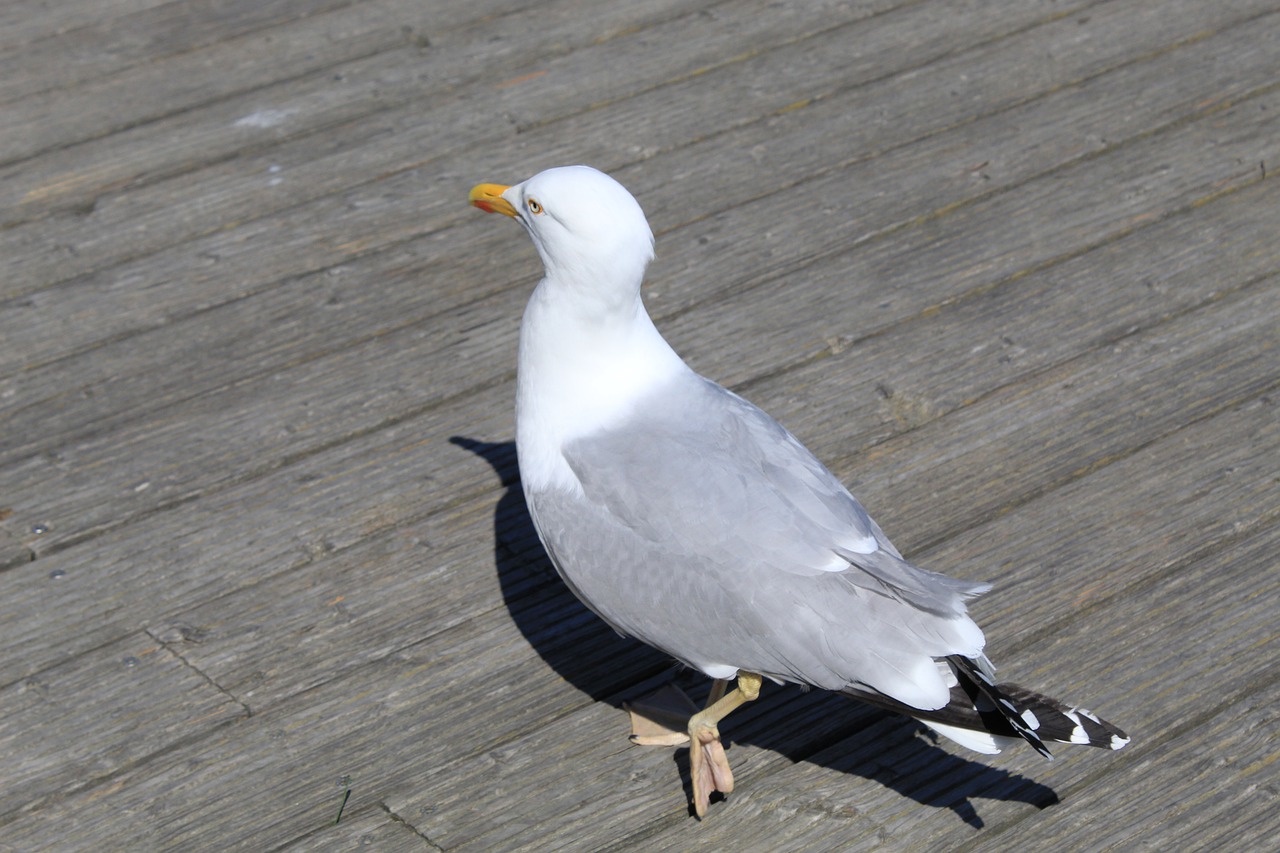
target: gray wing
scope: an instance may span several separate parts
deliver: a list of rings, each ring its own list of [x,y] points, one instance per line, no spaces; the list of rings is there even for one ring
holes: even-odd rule
[[[871,518],[840,482],[785,429],[755,406],[706,379],[691,376],[647,400],[623,425],[567,444],[563,453],[582,486],[582,494],[529,494],[530,508],[553,561],[577,594],[613,626],[699,668],[734,667],[835,690],[863,684],[920,707],[941,702],[935,657],[980,653],[982,634],[965,615],[964,599],[986,587],[959,581],[905,563]]]

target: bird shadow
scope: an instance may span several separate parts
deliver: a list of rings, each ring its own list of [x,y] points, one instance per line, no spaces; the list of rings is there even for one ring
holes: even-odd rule
[[[766,684],[765,700],[737,712],[731,720],[734,740],[781,754],[794,762],[804,761],[873,780],[928,807],[949,809],[974,829],[985,826],[971,800],[977,798],[1026,803],[1042,809],[1060,802],[1052,788],[1014,773],[957,756],[934,745],[937,736],[916,721],[866,706],[823,691],[798,692],[794,687],[770,689]],[[500,587],[513,623],[549,667],[592,700],[616,705],[654,688],[640,683],[661,677],[665,670],[698,701],[705,689],[701,675],[680,668],[669,657],[633,640],[622,638],[578,600],[561,581],[539,541],[520,486],[514,442],[486,442],[454,435],[449,442],[486,460],[499,476],[505,490],[494,511],[494,553]],[[786,699],[785,720],[826,721],[820,736],[797,736],[796,725],[777,725],[779,717],[767,710],[783,690],[790,694]],[[687,792],[691,792],[687,751],[682,749],[673,758]],[[868,748],[848,747],[849,737]],[[891,762],[876,753],[891,752]]]

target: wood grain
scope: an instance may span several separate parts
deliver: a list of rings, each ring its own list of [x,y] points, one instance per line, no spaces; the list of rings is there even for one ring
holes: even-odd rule
[[[0,256],[0,744],[9,768],[0,785],[0,849],[433,850],[1127,849],[1133,845],[1260,848],[1280,830],[1274,802],[1276,541],[1280,531],[1279,191],[1280,9],[1273,0],[730,2],[549,3],[128,0],[19,3],[0,8]],[[1135,737],[1119,754],[1064,749],[1052,764],[1023,749],[990,759],[931,741],[916,724],[832,696],[774,687],[724,723],[739,789],[700,823],[688,816],[685,752],[629,746],[621,703],[675,677],[696,697],[706,682],[612,632],[570,596],[545,560],[522,503],[512,444],[515,334],[538,260],[520,231],[466,207],[466,188],[480,180],[514,181],[561,162],[588,162],[617,174],[649,212],[659,244],[644,296],[661,329],[696,368],[764,405],[851,485],[902,549],[926,566],[996,585],[974,605],[1002,675],[1095,708]]]

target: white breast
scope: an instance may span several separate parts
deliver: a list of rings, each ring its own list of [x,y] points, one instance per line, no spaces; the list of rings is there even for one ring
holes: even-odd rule
[[[529,302],[522,322],[517,386],[517,445],[522,479],[526,489],[560,488],[574,490],[581,488],[561,454],[563,446],[574,439],[596,433],[626,419],[643,397],[690,370],[655,329],[637,296],[635,310],[613,322],[601,322],[598,317],[584,317],[563,309],[539,287]]]

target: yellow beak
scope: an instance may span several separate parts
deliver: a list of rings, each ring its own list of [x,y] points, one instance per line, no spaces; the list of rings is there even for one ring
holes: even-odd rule
[[[502,195],[509,187],[501,185],[484,183],[477,185],[470,190],[469,199],[471,204],[489,213],[498,213],[511,217],[516,217],[516,209]]]

